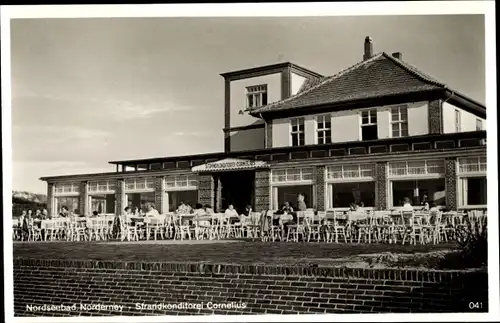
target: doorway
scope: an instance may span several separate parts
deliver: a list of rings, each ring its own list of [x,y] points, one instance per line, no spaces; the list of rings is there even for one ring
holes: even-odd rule
[[[251,205],[253,209],[255,178],[255,171],[239,171],[237,172],[231,172],[221,173],[219,177],[221,187],[220,188],[220,199],[221,197],[220,205],[224,211],[230,204],[232,204],[239,214],[244,212],[246,205]]]

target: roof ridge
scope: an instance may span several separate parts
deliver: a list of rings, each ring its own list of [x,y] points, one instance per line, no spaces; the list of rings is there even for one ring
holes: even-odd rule
[[[414,66],[406,62],[396,58],[384,52],[383,51],[383,55],[387,58],[388,58],[393,62],[408,72],[422,80],[429,83],[447,88],[446,84],[440,82],[434,78],[429,75],[427,75]]]
[[[254,110],[258,110],[265,108],[263,107],[269,108],[293,100],[306,94],[323,85],[336,79],[341,76],[358,68],[382,56],[383,56],[384,52],[382,52],[377,54],[366,60],[361,61],[331,76],[326,77],[318,83],[303,91],[296,94],[285,99],[274,102],[265,106],[258,107],[258,108]],[[247,111],[252,112],[252,109]]]

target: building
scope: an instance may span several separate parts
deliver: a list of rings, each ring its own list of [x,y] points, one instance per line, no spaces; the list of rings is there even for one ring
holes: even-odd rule
[[[40,178],[48,183],[48,208],[50,213],[58,212],[61,205],[66,205],[79,213],[88,214],[95,210],[105,213],[122,212],[126,205],[138,206],[148,201],[155,203],[160,212],[174,211],[180,201],[207,204],[221,211],[231,204],[241,210],[248,203],[256,210],[275,209],[286,200],[295,204],[297,193],[305,193],[307,206],[320,210],[342,209],[355,202],[377,209],[386,209],[400,205],[405,197],[412,198],[415,206],[425,199],[451,209],[486,208],[486,106],[452,89],[405,62],[401,53],[373,53],[373,41],[367,36],[362,61],[332,76],[324,76],[289,62],[221,74],[225,81],[225,150],[217,153],[147,159],[111,161],[117,167],[115,172]]]

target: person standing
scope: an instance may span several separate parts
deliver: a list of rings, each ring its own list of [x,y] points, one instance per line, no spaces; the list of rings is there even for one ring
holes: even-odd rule
[[[305,202],[305,198],[304,194],[300,193],[298,196],[298,211],[306,211],[307,209],[307,207]]]

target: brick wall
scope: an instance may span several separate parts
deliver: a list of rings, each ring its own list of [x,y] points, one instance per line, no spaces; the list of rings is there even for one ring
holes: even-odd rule
[[[326,167],[324,166],[317,166],[316,168],[315,166],[316,182],[316,209],[319,211],[324,211],[326,210],[325,199],[325,175]]]
[[[50,216],[54,216],[57,211],[56,209],[55,211],[55,196],[54,198],[55,190],[55,184],[53,183],[48,183],[47,186],[47,212]]]
[[[212,175],[210,174],[201,174],[203,175],[199,175],[198,194],[198,203],[200,203],[203,205],[208,204],[213,206],[215,190],[214,183],[214,179]]]
[[[156,208],[160,214],[162,214],[169,210],[164,210],[164,206],[165,188],[165,184],[164,177],[162,176],[158,176],[156,177],[155,178],[155,204]]]
[[[264,210],[268,210],[271,207],[270,202],[271,195],[270,192],[270,179],[271,171],[268,169],[258,169],[255,173],[255,211],[260,212]]]
[[[458,205],[457,196],[457,158],[447,158],[445,161],[445,180],[446,202],[446,207],[452,210],[456,210]]]
[[[117,179],[115,193],[116,210],[118,215],[120,215],[124,214],[124,209],[127,205],[124,205],[125,199],[125,183],[124,179]]]
[[[387,174],[388,170],[387,169],[387,162],[381,162],[376,164],[376,206],[378,210],[386,210],[388,206],[387,203],[387,183],[388,185]]]
[[[80,184],[79,208],[80,215],[84,215],[86,216],[90,215],[89,205],[88,200],[89,202],[88,186],[88,182],[83,180]]]
[[[425,312],[470,312],[469,302],[482,303],[482,308],[473,310],[479,312],[488,312],[487,272],[453,272],[392,269],[364,269],[278,266],[165,263],[140,263],[86,261],[14,259],[14,316],[122,315],[258,314],[352,313]],[[156,310],[136,308],[136,304],[177,304],[183,303],[204,304],[202,309],[185,309],[171,308]],[[66,312],[29,312],[27,305],[78,305]],[[84,311],[79,304],[124,305],[122,312],[107,309],[98,311]],[[208,302],[232,304],[234,309],[210,309]]]
[[[265,126],[265,148],[272,148],[273,146],[272,126],[272,121],[273,120],[267,120]]]
[[[439,134],[443,132],[443,122],[444,122],[443,118],[442,101],[440,100],[432,100],[434,101],[429,101],[428,111],[428,115],[429,133],[432,134]]]

